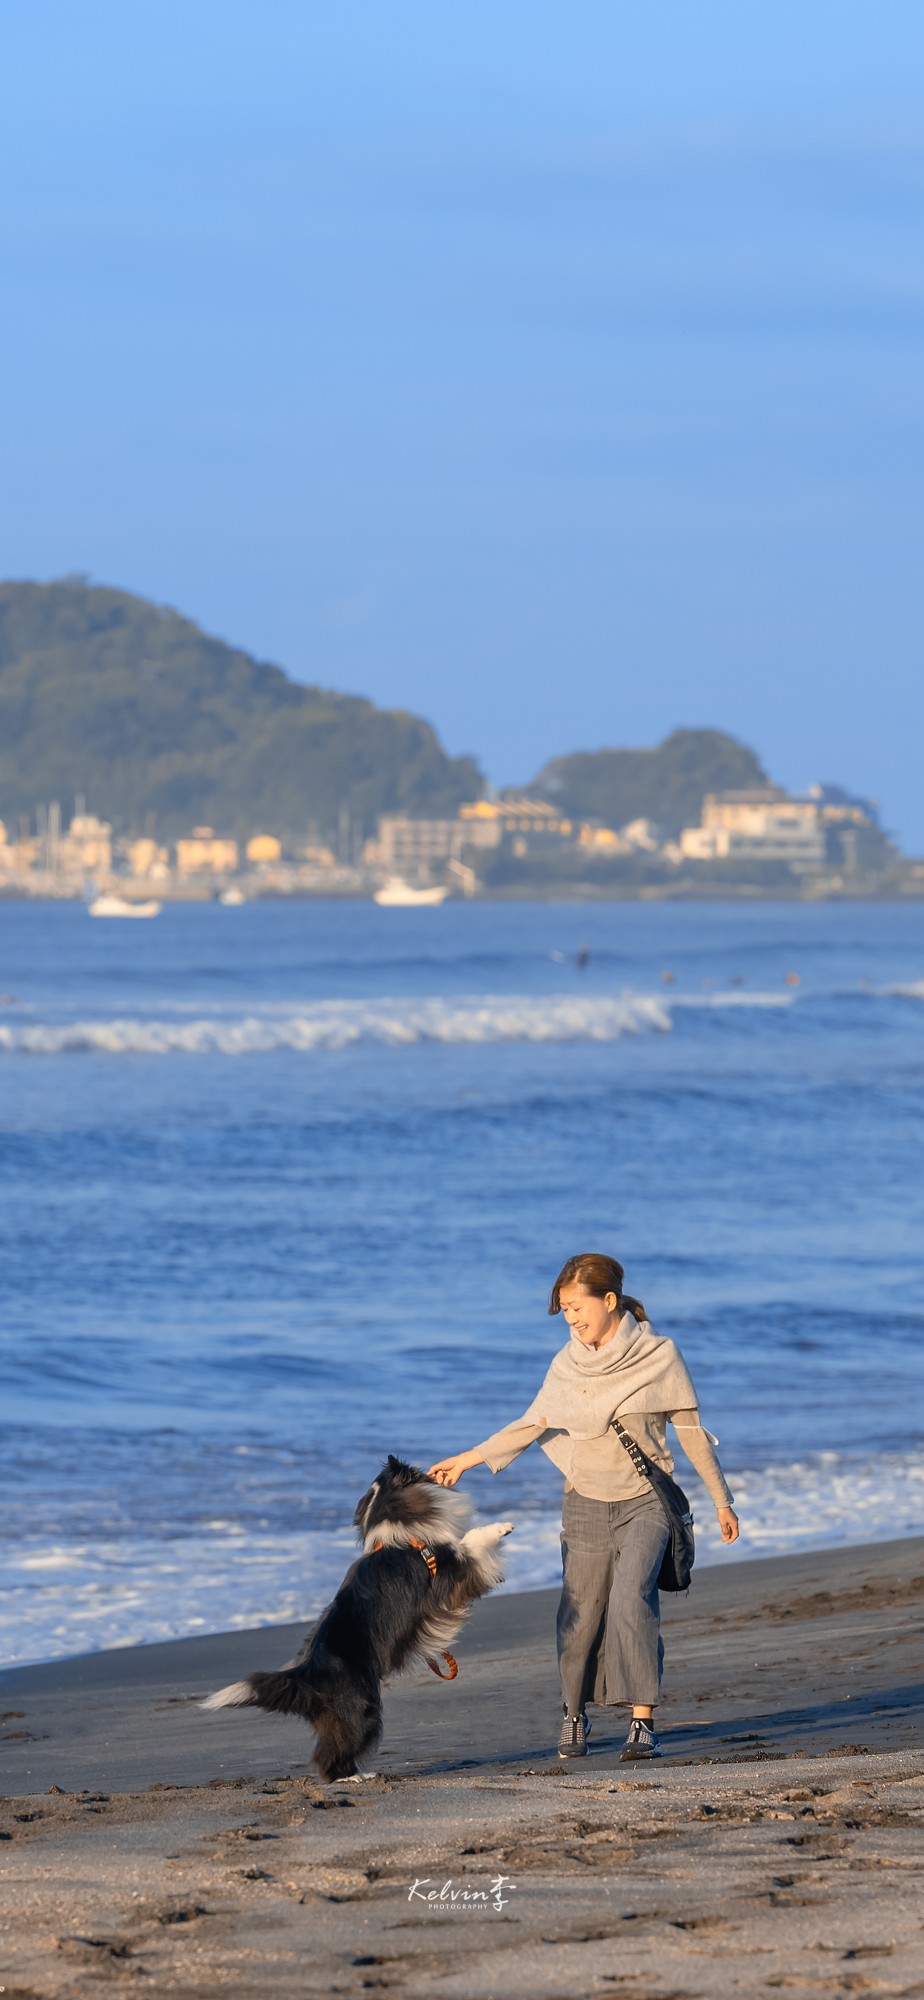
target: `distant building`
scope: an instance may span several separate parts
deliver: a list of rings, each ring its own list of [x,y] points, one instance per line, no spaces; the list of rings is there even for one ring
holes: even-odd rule
[[[434,864],[442,864],[454,854],[458,837],[455,821],[444,819],[418,819],[407,815],[388,814],[379,816],[377,838],[366,843],[362,856],[367,863],[384,867],[399,873],[428,872]]]
[[[662,852],[664,840],[664,828],[647,818],[640,817],[616,830],[612,827],[587,823],[581,825],[578,832],[578,843],[584,850],[596,855],[624,856],[641,852],[653,854]]]
[[[662,827],[648,818],[638,818],[620,828],[620,834],[628,849],[653,853],[659,851],[664,841],[664,831]]]
[[[573,826],[556,809],[540,801],[478,801],[461,805],[456,818],[421,818],[400,814],[387,814],[379,816],[377,840],[366,843],[364,858],[368,864],[383,866],[398,873],[429,872],[434,866],[459,858],[463,848],[498,849],[506,838],[531,844],[573,836]]]
[[[475,826],[485,830],[492,829],[494,837],[477,839],[466,833],[466,843],[472,845],[497,846],[505,836],[517,834],[557,840],[573,836],[573,823],[547,802],[525,798],[499,800],[481,800],[460,806],[458,819],[467,828]]]
[[[246,857],[249,862],[259,865],[278,862],[281,858],[282,846],[278,838],[268,834],[256,834],[249,839],[246,845]]]
[[[580,824],[578,835],[578,841],[581,848],[593,854],[616,855],[629,853],[633,849],[630,841],[617,831],[607,826],[596,826],[589,823]]]
[[[23,864],[18,845],[10,840],[8,830],[4,822],[0,821],[0,877],[7,879],[18,872],[22,868]]]
[[[238,870],[239,848],[237,840],[216,835],[212,828],[201,826],[193,829],[193,834],[176,842],[176,856],[177,872],[181,879],[195,873],[229,874]]]
[[[779,787],[769,785],[707,794],[704,799],[701,810],[701,827],[726,828],[731,831],[762,836],[767,830],[774,815],[780,811],[789,812],[792,803]]]
[[[166,880],[169,874],[169,858],[168,849],[149,836],[126,840],[121,849],[133,877],[162,881]]]
[[[879,826],[879,802],[871,798],[855,794],[838,785],[816,783],[808,788],[807,797],[821,806],[830,823],[838,822]]]
[[[39,842],[27,832],[21,829],[17,840],[11,842],[7,836],[0,845],[0,867],[5,877],[15,877],[27,882],[39,862]]]
[[[67,833],[59,837],[56,847],[56,861],[58,870],[63,874],[80,873],[94,873],[109,874],[112,862],[112,830],[110,824],[102,821],[90,814],[82,813],[71,818]]]
[[[677,857],[704,861],[727,860],[783,861],[798,871],[823,865],[826,855],[826,840],[820,807],[813,802],[792,800],[777,788],[769,786],[707,795],[703,802],[700,826],[682,830]]]

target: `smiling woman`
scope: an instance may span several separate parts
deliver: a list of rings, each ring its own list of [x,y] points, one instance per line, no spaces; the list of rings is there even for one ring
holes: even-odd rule
[[[671,1533],[657,1490],[674,1469],[665,1434],[668,1419],[684,1437],[684,1448],[714,1500],[724,1544],[738,1539],[738,1521],[710,1433],[701,1424],[694,1387],[678,1347],[651,1327],[641,1302],[624,1292],[622,1264],[605,1253],[582,1253],[567,1260],[551,1289],[549,1314],[563,1313],[572,1337],[553,1359],[542,1386],[524,1415],[469,1451],[438,1461],[429,1471],[440,1483],[453,1486],[464,1471],[483,1462],[497,1473],[536,1441],[565,1475],[561,1533],[563,1584],[556,1627],[564,1718],[558,1748],[560,1758],[585,1756],[591,1727],[585,1704],[631,1705],[632,1718],[621,1758],[633,1761],[661,1756],[651,1717],[659,1699],[664,1652],[660,1631],[659,1588]]]

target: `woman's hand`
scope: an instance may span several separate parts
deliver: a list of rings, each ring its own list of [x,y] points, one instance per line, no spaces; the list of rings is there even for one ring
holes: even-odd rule
[[[442,1485],[448,1487],[454,1486],[464,1471],[481,1462],[477,1453],[470,1451],[443,1458],[428,1469],[428,1475]]]
[[[723,1543],[730,1544],[737,1540],[739,1535],[739,1524],[737,1515],[732,1507],[727,1505],[717,1508],[717,1516],[721,1531]]]

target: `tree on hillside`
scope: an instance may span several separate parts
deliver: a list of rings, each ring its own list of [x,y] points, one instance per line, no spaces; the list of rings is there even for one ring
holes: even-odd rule
[[[755,753],[732,737],[712,729],[677,729],[653,749],[609,749],[565,755],[552,760],[524,790],[527,796],[552,802],[574,820],[595,820],[618,828],[641,816],[675,828],[698,823],[702,801],[707,792],[767,785],[767,776]]]
[[[40,802],[58,799],[67,813],[76,794],[83,794],[90,809],[125,831],[149,825],[170,836],[201,820],[240,834],[260,825],[295,838],[312,826],[330,837],[345,807],[355,826],[372,832],[377,814],[390,809],[440,816],[481,795],[484,781],[471,759],[447,757],[430,725],[412,714],[379,709],[367,700],[293,682],[279,669],[207,635],[177,613],[120,591],[68,579],[52,584],[0,584],[0,816],[11,822]]]

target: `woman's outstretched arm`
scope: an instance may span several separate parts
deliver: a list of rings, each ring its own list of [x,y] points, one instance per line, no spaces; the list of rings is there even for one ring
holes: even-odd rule
[[[428,1470],[428,1476],[434,1479],[443,1486],[453,1487],[464,1472],[483,1461],[480,1452],[476,1447],[471,1450],[448,1456],[432,1465]]]
[[[465,1471],[483,1462],[494,1473],[506,1468],[527,1446],[543,1435],[547,1428],[544,1422],[522,1418],[515,1421],[468,1451],[446,1457],[429,1468],[429,1475],[445,1486],[453,1486]]]

